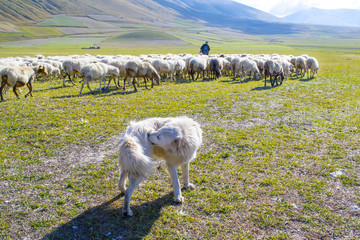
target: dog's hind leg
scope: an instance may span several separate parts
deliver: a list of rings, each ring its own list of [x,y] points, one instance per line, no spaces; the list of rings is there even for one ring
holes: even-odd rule
[[[195,187],[195,185],[191,184],[189,181],[189,162],[186,163],[182,165],[181,164],[182,174],[182,178],[184,186],[187,189],[194,189]]]
[[[126,186],[126,180],[128,176],[127,175],[125,172],[122,172],[121,171],[120,176],[118,184],[119,189],[123,195],[125,193],[126,189],[125,184]]]
[[[181,203],[185,200],[184,199],[181,194],[180,182],[179,181],[178,177],[177,170],[176,166],[170,165],[168,165],[168,169],[171,177],[173,189],[174,189],[174,202],[177,203]]]
[[[124,215],[131,216],[133,216],[133,212],[130,209],[130,200],[132,195],[134,191],[138,186],[141,183],[142,179],[140,178],[134,178],[134,177],[130,175],[129,178],[129,185],[126,190],[125,193],[124,202],[122,211]]]

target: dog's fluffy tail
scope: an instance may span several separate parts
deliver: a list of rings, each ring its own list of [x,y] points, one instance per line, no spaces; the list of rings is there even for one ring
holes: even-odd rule
[[[150,157],[145,155],[143,148],[136,137],[130,135],[126,135],[120,142],[119,155],[119,160],[120,170],[136,178],[148,178],[152,171],[152,162]]]

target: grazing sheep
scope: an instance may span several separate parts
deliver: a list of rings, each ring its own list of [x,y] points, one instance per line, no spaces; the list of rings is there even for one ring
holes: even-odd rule
[[[65,60],[63,63],[63,67],[65,74],[63,78],[63,87],[65,87],[65,81],[66,77],[68,77],[70,82],[72,82],[74,86],[75,85],[74,78],[75,78],[75,74],[80,74],[81,70],[81,69],[86,63],[85,61],[72,59],[73,60]],[[70,75],[73,75],[73,79],[71,79]]]
[[[116,59],[114,60],[108,61],[108,64],[118,68],[120,72],[120,76],[117,82],[118,83],[115,83],[117,87],[120,87],[120,77],[121,77],[125,78],[126,76],[126,71],[125,69],[126,61],[121,59]]]
[[[133,78],[132,83],[135,91],[136,93],[137,89],[135,85],[136,81],[135,78],[136,78],[139,66],[143,63],[142,62],[138,60],[130,60],[125,64],[125,68],[126,76],[124,80],[124,85],[123,89],[125,90],[125,82],[128,81],[129,83],[129,78]]]
[[[241,59],[238,57],[235,57],[231,58],[231,69],[233,76],[233,80],[237,79],[236,78],[236,74],[240,74],[241,76],[241,67],[240,63]]]
[[[310,58],[307,58],[305,64],[306,62],[306,68],[307,76],[308,80],[309,78],[310,73],[312,74],[311,78],[314,78],[315,74],[317,74],[317,72],[319,69],[319,64],[316,58],[312,57],[308,57]],[[309,71],[310,69],[310,72]]]
[[[150,79],[152,83],[151,86],[152,89],[154,85],[154,80],[156,81],[159,86],[160,82],[160,76],[154,67],[148,62],[141,62],[138,67],[137,74],[136,72],[136,77],[143,77],[145,84],[146,89],[148,89],[147,84],[147,79]]]
[[[30,93],[30,96],[34,96],[32,94],[32,80],[33,82],[37,73],[42,74],[47,74],[46,69],[42,66],[35,70],[33,68],[21,66],[15,66],[13,67],[6,67],[1,70],[0,74],[2,82],[1,85],[0,89],[1,101],[4,101],[3,94],[3,90],[6,84],[7,85],[13,88],[13,92],[14,92],[17,98],[20,98],[17,92],[16,88],[21,87],[25,85],[28,87],[29,91],[25,96],[25,99]]]
[[[119,70],[118,68],[102,63],[91,63],[81,68],[80,72],[83,79],[83,82],[81,87],[80,94],[81,96],[84,85],[86,84],[91,93],[92,91],[89,85],[89,82],[95,79],[101,78],[100,79],[100,81],[99,92],[103,92],[102,91],[101,85],[103,81],[105,87],[105,78],[108,73],[112,74],[113,75],[118,76],[120,75]]]
[[[175,64],[171,61],[160,59],[156,59],[151,62],[151,63],[159,74],[166,74],[166,78],[165,80],[166,82],[170,74],[171,81],[172,80],[175,73]]]
[[[264,69],[264,74],[265,78],[264,82],[266,87],[266,78],[269,74],[271,86],[272,85],[273,87],[276,81],[277,86],[278,84],[277,77],[280,77],[280,85],[281,85],[284,78],[284,75],[282,66],[281,62],[274,60],[270,59],[266,61],[265,60]],[[273,79],[271,78],[274,77]]]
[[[292,64],[288,61],[283,59],[281,60],[280,61],[282,65],[285,79],[289,79],[288,78],[290,74],[290,72],[293,72],[294,70],[294,68],[293,64]]]
[[[220,59],[215,58],[211,58],[213,59],[210,59],[209,67],[210,75],[210,79],[215,78],[215,81],[221,74],[221,69],[220,71],[221,66]]]
[[[258,69],[260,73],[260,75],[263,75],[264,73],[264,68],[265,60],[261,58],[255,58],[254,61],[256,62]]]
[[[260,75],[261,75],[256,62],[248,58],[243,58],[241,62],[241,68],[243,73],[244,71],[244,81],[245,81],[247,76],[250,76],[250,80],[252,80],[252,76],[254,76],[256,80],[258,80]]]
[[[42,77],[45,77],[51,80],[53,80],[55,77],[60,75],[60,69],[56,67],[55,67],[49,63],[41,62],[35,62],[31,64],[33,68],[38,68],[42,66],[43,67],[46,69],[47,75]]]
[[[301,56],[299,57],[297,57],[295,61],[296,75],[297,78],[300,71],[300,76],[302,77],[304,76],[306,71],[306,66],[305,64],[306,58]]]
[[[229,75],[231,70],[231,65],[230,61],[229,61],[226,59],[222,57],[219,58],[220,62],[220,67],[222,75]]]
[[[194,80],[194,76],[196,72],[197,74],[196,81],[201,73],[204,79],[204,74],[207,67],[207,59],[202,57],[193,57],[189,62],[189,66],[190,74],[192,78],[193,82]]]

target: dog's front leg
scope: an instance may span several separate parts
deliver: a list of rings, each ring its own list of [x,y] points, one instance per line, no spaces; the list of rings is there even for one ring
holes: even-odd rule
[[[130,200],[132,195],[134,191],[141,182],[142,179],[134,178],[133,176],[129,176],[129,184],[125,192],[124,202],[122,211],[124,215],[131,216],[133,216],[133,212],[130,209]]]
[[[190,162],[188,162],[186,163],[182,165],[181,164],[182,174],[182,178],[184,186],[187,189],[194,189],[195,187],[195,185],[191,184],[189,181],[189,166]]]
[[[174,202],[177,203],[182,203],[184,199],[183,198],[181,194],[180,182],[179,181],[177,171],[177,167],[172,165],[168,165],[168,169],[171,177],[173,189],[174,189]]]

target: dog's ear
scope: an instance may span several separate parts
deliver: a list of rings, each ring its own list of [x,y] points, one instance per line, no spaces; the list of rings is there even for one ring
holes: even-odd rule
[[[173,148],[178,150],[179,149],[180,149],[182,138],[179,136],[178,136],[172,141],[171,145]]]

